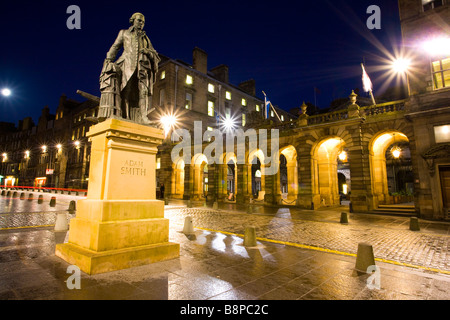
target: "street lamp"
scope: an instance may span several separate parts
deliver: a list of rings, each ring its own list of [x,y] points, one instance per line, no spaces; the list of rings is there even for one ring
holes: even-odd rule
[[[2,156],[2,162],[6,162],[8,158],[7,155],[7,153],[3,153]]]
[[[31,151],[27,150],[25,152],[25,159],[29,159],[30,157],[30,152]]]
[[[9,97],[12,93],[12,91],[8,88],[4,88],[1,90],[1,94],[5,97]]]
[[[440,36],[438,36],[423,42],[422,44],[422,48],[431,56],[448,56],[450,53],[450,37]]]
[[[392,65],[393,71],[397,73],[398,74],[403,74],[407,73],[409,69],[411,64],[411,60],[409,59],[400,57],[392,61]]]
[[[47,146],[45,145],[44,144],[41,148],[43,153],[46,153],[47,151]]]
[[[168,114],[161,117],[160,122],[164,130],[165,137],[166,139],[170,131],[177,123],[177,117],[173,114]]]

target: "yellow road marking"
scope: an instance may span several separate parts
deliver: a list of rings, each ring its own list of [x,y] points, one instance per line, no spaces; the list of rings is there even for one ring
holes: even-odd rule
[[[356,257],[356,254],[319,247],[306,245],[295,243],[276,240],[265,238],[257,237],[256,240],[291,246],[306,249],[341,255]],[[402,266],[419,269],[450,275],[450,271],[443,270],[435,268],[420,266],[407,263],[399,262],[385,259],[381,258],[375,258],[375,261]],[[240,234],[222,231],[215,230],[199,227],[194,227],[197,229],[213,232],[221,233],[229,235],[234,235],[240,237],[244,237],[244,235]]]
[[[16,227],[4,228],[0,228],[0,231],[5,230],[23,229],[28,228],[32,228],[49,227],[53,227],[56,225],[40,225],[38,226],[26,226]]]

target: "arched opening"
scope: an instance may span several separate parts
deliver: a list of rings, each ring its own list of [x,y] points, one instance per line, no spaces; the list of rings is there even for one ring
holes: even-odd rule
[[[259,159],[255,157],[251,167],[252,185],[252,194],[254,198],[258,197],[260,191],[262,191],[261,184],[261,163]]]
[[[265,170],[264,165],[264,155],[262,151],[258,149],[256,149],[249,154],[248,183],[248,189],[254,199],[256,199],[260,201],[264,200],[265,192],[265,179],[264,174]]]
[[[179,159],[173,166],[171,184],[171,196],[172,198],[181,199],[183,198],[184,190],[184,181],[185,173],[184,169],[185,167],[185,163],[183,159]]]
[[[298,193],[298,177],[297,154],[296,149],[292,146],[288,146],[280,149],[279,164],[279,169],[277,174],[277,178],[275,183],[276,193],[279,198],[281,204],[296,204]]]
[[[227,193],[230,194],[234,194],[235,196],[236,190],[236,164],[231,159],[227,164]]]
[[[375,198],[375,205],[384,204],[404,203],[413,201],[413,189],[414,179],[412,171],[411,155],[409,147],[409,141],[406,135],[398,131],[393,130],[378,134],[372,140],[370,147],[371,182],[373,191]]]
[[[313,150],[312,158],[313,160],[313,170],[314,174],[313,179],[313,188],[314,194],[313,199],[315,206],[329,206],[340,205],[342,200],[345,199],[344,194],[344,189],[347,194],[350,192],[349,179],[346,178],[345,183],[341,176],[341,183],[340,185],[338,172],[345,176],[347,174],[349,178],[349,170],[347,153],[344,140],[338,137],[330,137],[318,142]]]
[[[235,201],[237,190],[237,160],[236,155],[232,152],[224,154],[223,160],[223,164],[220,165],[219,178],[220,183],[219,184],[219,192],[221,197],[229,201]]]
[[[202,199],[207,196],[208,188],[208,162],[207,157],[203,154],[199,154],[194,156],[191,163],[193,190],[193,199]]]
[[[288,180],[287,165],[287,161],[286,157],[282,154],[280,156],[279,180],[280,186],[280,192],[283,194],[287,194],[288,192]]]

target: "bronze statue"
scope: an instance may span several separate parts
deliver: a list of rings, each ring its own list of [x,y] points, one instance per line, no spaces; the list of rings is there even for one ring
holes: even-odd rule
[[[159,57],[146,34],[143,30],[145,22],[145,18],[143,14],[139,13],[134,13],[130,19],[131,28],[125,30],[121,30],[116,40],[107,54],[100,77],[100,83],[101,97],[98,118],[101,119],[113,117],[128,119],[137,123],[146,124],[150,124],[148,116],[153,94],[153,87],[158,69]],[[114,62],[119,50],[123,48],[123,54]]]

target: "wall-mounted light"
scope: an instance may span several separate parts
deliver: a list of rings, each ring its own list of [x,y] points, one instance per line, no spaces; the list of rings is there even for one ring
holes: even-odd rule
[[[7,153],[3,153],[2,156],[2,162],[6,162],[8,158],[7,155]]]
[[[25,151],[25,156],[24,157],[25,159],[29,159],[30,157],[30,151],[28,150]]]
[[[392,156],[396,159],[400,158],[401,152],[402,151],[400,147],[395,145],[395,133],[393,134],[394,142],[394,147],[392,147],[391,152]]]
[[[45,145],[44,144],[41,148],[43,153],[46,153],[47,151],[47,146]]]

